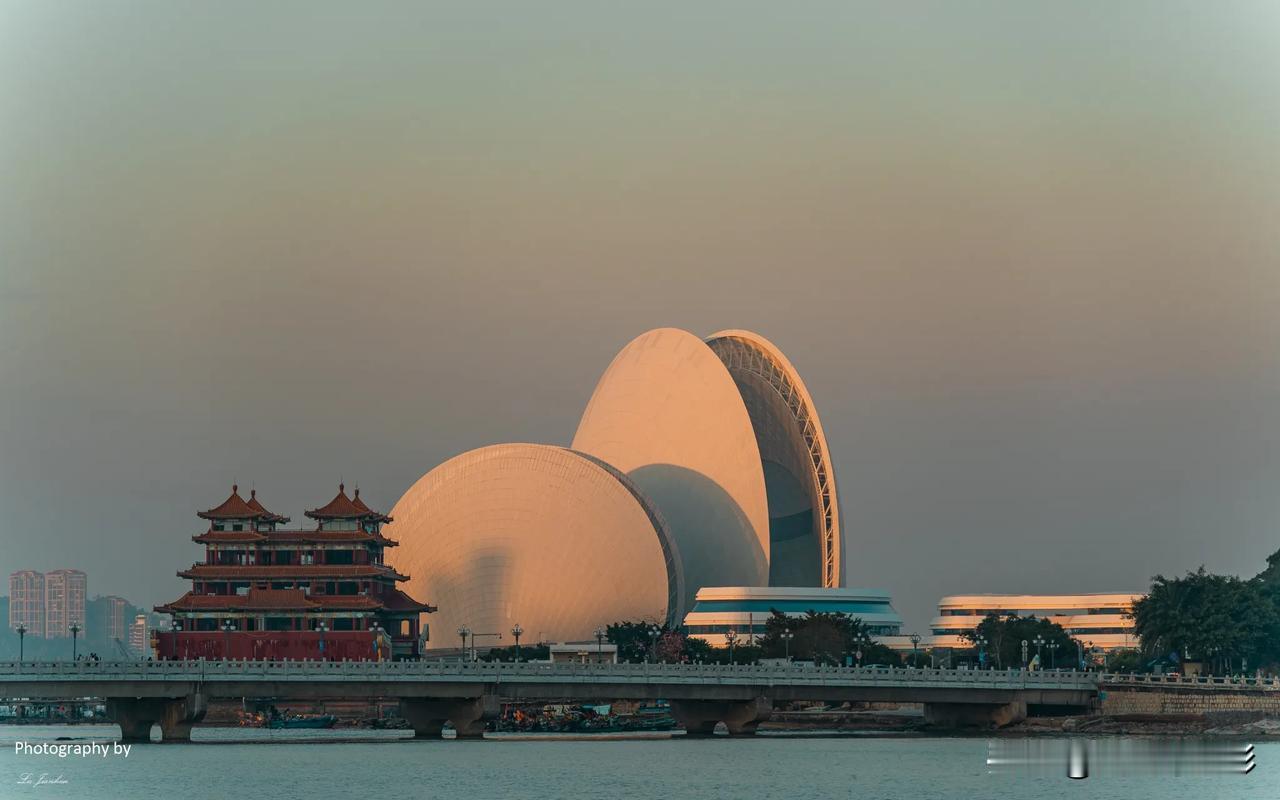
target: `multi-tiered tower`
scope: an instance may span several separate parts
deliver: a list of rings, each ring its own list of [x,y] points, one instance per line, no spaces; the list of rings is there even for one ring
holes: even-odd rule
[[[205,547],[205,560],[177,574],[192,581],[191,592],[155,610],[172,615],[172,630],[155,634],[156,651],[159,658],[372,660],[417,657],[424,627],[419,615],[436,610],[407,596],[396,584],[408,579],[384,563],[384,550],[398,543],[381,535],[381,526],[392,518],[369,508],[361,499],[358,488],[350,498],[341,484],[338,493],[328,504],[304,513],[318,524],[314,530],[284,529],[290,518],[269,512],[252,491],[248,502],[239,495],[237,486],[223,504],[197,514],[210,523],[208,530],[191,538]]]

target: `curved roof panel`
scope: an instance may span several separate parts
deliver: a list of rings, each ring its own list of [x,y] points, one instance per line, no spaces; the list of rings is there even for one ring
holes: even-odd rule
[[[760,335],[744,330],[725,330],[708,337],[706,343],[731,374],[752,422],[769,490],[771,541],[770,585],[842,586],[844,570],[840,511],[832,459],[814,403],[797,371],[777,347]],[[808,503],[797,502],[803,496]]]
[[[670,610],[669,594],[678,591],[678,558],[668,540],[661,517],[623,477],[591,457],[561,447],[533,444],[501,444],[470,451],[447,461],[420,478],[395,505],[388,533],[401,542],[389,558],[397,570],[412,576],[405,590],[428,598],[439,610],[431,616],[431,646],[458,647],[457,629],[464,626],[476,633],[502,633],[504,639],[481,640],[483,644],[506,644],[513,624],[521,624],[527,641],[590,639],[597,627],[620,620],[666,619]]]
[[[768,507],[760,456],[751,422],[735,382],[716,355],[699,338],[683,330],[668,328],[651,330],[630,342],[613,360],[598,383],[579,424],[572,448],[596,456],[626,474],[660,510],[678,547],[686,589],[679,612],[691,607],[695,591],[702,586],[763,584],[767,580],[770,548]]]

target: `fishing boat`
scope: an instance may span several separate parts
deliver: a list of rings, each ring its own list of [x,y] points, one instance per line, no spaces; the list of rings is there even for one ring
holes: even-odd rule
[[[329,714],[319,715],[298,714],[294,715],[283,715],[270,718],[267,723],[267,727],[273,729],[325,729],[333,727],[337,720],[336,716]]]
[[[575,737],[582,735],[623,737],[639,735],[669,734],[676,722],[670,715],[669,706],[638,709],[634,714],[617,714],[607,705],[552,704],[539,707],[510,705],[492,725],[492,731],[499,734],[568,735]]]

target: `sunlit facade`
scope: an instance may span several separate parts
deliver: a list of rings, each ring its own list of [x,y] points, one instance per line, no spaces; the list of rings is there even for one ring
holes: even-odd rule
[[[739,644],[747,644],[766,633],[766,623],[775,610],[789,617],[804,617],[809,611],[843,613],[860,620],[868,629],[873,638],[896,636],[901,631],[902,619],[891,603],[890,593],[881,590],[854,588],[792,587],[705,587],[698,590],[692,610],[684,617],[684,630],[687,635],[705,640],[713,646],[722,647],[726,645],[728,632],[733,631]]]
[[[933,620],[927,646],[942,648],[969,648],[973,645],[962,636],[962,632],[974,630],[988,614],[1044,617],[1062,626],[1066,632],[1086,645],[1105,650],[1137,648],[1140,644],[1134,630],[1134,620],[1128,616],[1132,611],[1133,605],[1142,595],[1135,593],[1105,593],[1100,594],[1050,595],[964,595],[943,597],[939,602],[939,613]]]
[[[388,530],[402,545],[389,559],[398,571],[409,575],[408,592],[430,592],[439,609],[433,616],[430,647],[461,647],[461,628],[475,635],[476,647],[512,644],[511,629],[520,624],[529,642],[591,639],[600,625],[622,619],[665,622],[680,588],[679,562],[661,518],[622,474],[590,456],[562,447],[533,444],[500,444],[460,454],[427,473],[395,504]]]

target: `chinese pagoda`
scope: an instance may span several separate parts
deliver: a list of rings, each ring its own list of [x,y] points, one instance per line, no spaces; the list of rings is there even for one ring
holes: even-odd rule
[[[155,607],[156,611],[172,615],[171,630],[155,633],[156,655],[162,659],[262,659],[375,660],[414,658],[420,654],[421,615],[436,609],[411,598],[396,586],[408,578],[384,563],[384,549],[398,544],[382,535],[381,526],[392,518],[369,508],[361,499],[358,487],[351,498],[340,483],[338,494],[325,506],[304,513],[318,524],[314,530],[286,530],[289,518],[267,511],[252,490],[248,501],[241,498],[236,485],[225,502],[197,515],[210,523],[208,530],[191,538],[206,548],[204,561],[176,574],[193,582],[191,590],[174,602]]]

